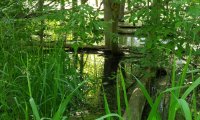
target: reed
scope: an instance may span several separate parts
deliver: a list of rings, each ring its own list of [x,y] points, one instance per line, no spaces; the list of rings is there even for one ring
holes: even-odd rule
[[[196,96],[196,92],[195,88],[199,86],[200,84],[200,77],[196,79],[194,79],[194,74],[192,74],[199,71],[197,70],[188,71],[190,61],[191,57],[191,51],[190,54],[184,67],[183,66],[183,71],[179,79],[178,78],[176,74],[176,59],[174,59],[173,66],[172,65],[171,87],[170,87],[163,91],[159,93],[159,95],[153,100],[148,92],[148,91],[138,78],[132,74],[132,75],[136,80],[142,91],[147,100],[148,104],[150,105],[151,109],[148,116],[148,120],[162,120],[162,118],[159,112],[158,113],[158,108],[162,99],[164,95],[169,94],[170,94],[170,98],[168,111],[168,120],[175,120],[177,114],[176,110],[180,109],[182,113],[186,120],[199,120],[199,117],[196,106],[197,102]],[[120,116],[122,116],[120,102],[121,104],[120,97],[121,97],[120,92],[119,86],[123,86],[122,87],[122,89],[126,106],[126,109],[129,108],[128,103],[127,96],[125,88],[125,80],[122,74],[120,68],[119,70],[119,75],[120,77],[121,85],[119,85],[119,82],[117,82],[117,99],[118,113],[113,113],[107,112],[107,114],[106,115],[99,118],[96,120],[100,120],[104,118],[117,117],[120,119],[124,119]],[[185,80],[188,73],[191,73],[192,79],[192,84],[188,85],[184,85]],[[188,103],[187,98],[191,93],[192,95],[191,99],[192,103]],[[177,80],[178,79],[179,82],[176,82]],[[104,99],[106,103],[106,99]]]

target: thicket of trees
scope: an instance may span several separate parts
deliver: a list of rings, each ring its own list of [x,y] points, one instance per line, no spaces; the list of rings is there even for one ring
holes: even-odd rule
[[[199,56],[200,52],[199,48],[200,36],[200,4],[199,0],[96,0],[97,7],[88,5],[89,0],[1,0],[0,3],[0,52],[0,84],[1,94],[0,107],[2,115],[0,119],[10,119],[14,118],[21,119],[29,119],[31,114],[35,115],[36,119],[40,118],[34,108],[34,99],[40,111],[40,116],[60,118],[64,112],[68,113],[73,105],[77,104],[79,99],[81,101],[81,90],[76,95],[78,100],[70,101],[71,95],[70,93],[74,93],[74,89],[82,82],[81,76],[77,71],[76,66],[71,63],[77,61],[77,49],[86,45],[92,45],[100,42],[105,38],[105,45],[107,49],[111,50],[112,55],[116,56],[122,53],[119,47],[118,42],[120,38],[118,36],[118,23],[124,21],[134,25],[137,30],[133,35],[139,39],[145,39],[143,48],[139,48],[139,52],[146,56],[140,61],[144,67],[167,66],[170,64],[173,56],[186,59],[188,55],[192,56],[191,62],[193,67],[198,67]],[[75,52],[73,61],[64,48],[69,41]],[[48,53],[44,52],[49,47]],[[71,106],[67,107],[69,102]],[[64,107],[59,108],[59,105]],[[100,17],[103,16],[104,20]]]

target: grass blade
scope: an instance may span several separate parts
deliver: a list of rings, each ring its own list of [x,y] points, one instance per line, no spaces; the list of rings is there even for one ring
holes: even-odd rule
[[[196,94],[197,96],[196,91],[196,89],[194,89],[192,95],[192,108],[190,109],[193,109],[193,115],[195,120],[197,120],[197,102],[196,98],[197,100]],[[192,78],[192,82],[194,82],[194,75],[195,74],[191,73]],[[193,68],[192,69],[193,71]]]
[[[185,65],[183,71],[181,75],[181,79],[180,77],[179,82],[178,86],[182,86],[184,82],[186,75],[189,65],[191,59],[192,49],[190,49],[190,53]],[[180,88],[177,92],[177,97],[179,97],[180,93]]]
[[[113,117],[117,117],[121,120],[123,120],[123,119],[120,115],[113,113],[109,113],[111,114],[108,114],[96,119],[97,120],[105,120],[106,118]]]
[[[105,93],[104,94],[104,102],[106,115],[110,114],[111,113],[109,107]],[[111,118],[110,117],[106,117],[107,120],[111,120]]]
[[[33,98],[31,97],[29,100],[33,113],[36,119],[36,120],[40,120],[39,112],[38,111],[37,107]]]
[[[186,120],[192,120],[191,112],[188,104],[184,99],[179,99],[178,102],[182,109],[184,113],[185,117]]]
[[[198,79],[193,82],[190,86],[184,93],[181,98],[184,99],[191,93],[189,92],[192,92],[200,83],[200,76]]]
[[[200,69],[197,69],[189,71],[186,73],[196,73],[200,72]]]
[[[176,99],[175,94],[175,92],[172,91],[170,95],[170,96],[169,110],[167,111],[169,111],[168,115],[168,119],[170,120],[174,120],[176,111],[174,106],[175,102],[175,97]],[[173,64],[172,73],[172,79],[171,83],[172,83],[171,87],[173,88],[177,85],[175,85],[176,73],[176,57],[174,56]]]
[[[116,83],[117,93],[117,103],[118,113],[121,117],[122,113],[121,112],[121,108],[120,95],[120,90],[119,86],[120,88],[118,81],[119,83],[119,78]]]
[[[80,85],[71,92],[73,93],[69,93],[71,94],[67,96],[61,103],[58,109],[53,118],[53,120],[60,120],[62,115],[63,114],[65,110],[73,95],[82,85],[86,83],[86,81],[83,81],[83,82],[79,84]]]
[[[142,91],[148,102],[151,107],[153,107],[153,101],[145,87],[140,81],[141,80],[138,80],[136,76],[133,75],[133,76],[136,80],[138,84],[140,87],[140,88]]]
[[[126,108],[129,114],[129,110],[128,99],[126,91],[125,81],[122,73],[121,68],[119,72],[120,74],[120,78],[121,82],[124,95],[124,97]]]
[[[159,105],[161,100],[162,100],[162,98],[163,94],[160,94],[156,99],[154,104],[152,105],[150,113],[148,117],[148,120],[161,120],[161,118],[157,111]]]
[[[200,114],[198,114],[197,119],[198,120],[200,120]]]

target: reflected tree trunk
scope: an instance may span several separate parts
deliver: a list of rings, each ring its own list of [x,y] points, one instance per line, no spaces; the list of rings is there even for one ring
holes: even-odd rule
[[[104,69],[104,77],[103,82],[105,82],[107,84],[115,84],[115,78],[111,77],[113,76],[115,77],[118,67],[119,61],[120,63],[121,57],[119,56],[115,56],[111,55],[109,56],[105,56]]]
[[[107,96],[109,106],[111,111],[113,112],[117,112],[116,111],[112,111],[112,110],[116,110],[117,108],[116,92],[113,91],[116,91],[116,77],[117,73],[118,65],[121,59],[121,57],[120,56],[108,55],[110,56],[105,56],[104,69],[104,73],[102,81],[103,83],[104,91],[106,94],[106,98]]]

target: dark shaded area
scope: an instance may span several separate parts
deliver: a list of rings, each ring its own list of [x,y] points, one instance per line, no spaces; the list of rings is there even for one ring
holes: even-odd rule
[[[119,63],[122,58],[122,56],[121,55],[115,56],[117,55],[105,55],[104,70],[103,74],[104,73],[102,81],[103,85],[104,91],[106,95],[110,110],[112,111],[110,112],[117,112],[117,101],[116,97],[117,99],[116,90],[116,79],[117,71]]]
[[[156,72],[156,76],[154,77],[159,78],[166,76],[167,75],[167,71],[163,68],[157,68]]]
[[[105,55],[104,70],[103,80],[102,81],[104,85],[111,85],[116,84],[116,75],[118,67],[118,65],[121,60],[123,56],[121,55],[115,56],[117,55]]]

